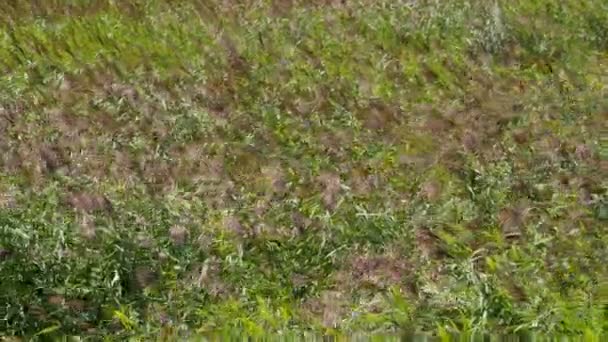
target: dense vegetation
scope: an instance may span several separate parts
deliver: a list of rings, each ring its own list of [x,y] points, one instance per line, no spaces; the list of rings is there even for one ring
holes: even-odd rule
[[[607,330],[608,266],[608,4],[605,0],[297,1],[95,1],[8,1],[0,6],[0,151],[0,330],[3,334],[153,336],[236,329],[254,335],[269,332],[487,331],[491,332],[598,333]]]

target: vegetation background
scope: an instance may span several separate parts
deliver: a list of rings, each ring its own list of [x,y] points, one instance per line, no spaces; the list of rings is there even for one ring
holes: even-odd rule
[[[42,1],[4,1],[0,7],[0,300],[0,331],[5,335],[52,336],[56,335],[165,337],[233,330],[256,336],[290,332],[347,333],[436,332],[445,337],[452,332],[535,332],[597,335],[607,330],[608,268],[608,4],[605,0],[295,1],[175,1],[48,0]]]

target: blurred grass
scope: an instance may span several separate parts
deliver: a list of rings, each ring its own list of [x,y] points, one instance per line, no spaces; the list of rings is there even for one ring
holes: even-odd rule
[[[259,1],[154,1],[11,1],[1,7],[0,66],[0,174],[0,331],[7,335],[85,334],[120,338],[236,329],[250,335],[289,331],[390,333],[404,331],[423,332],[589,334],[606,330],[605,286],[606,268],[606,148],[608,101],[608,5],[603,1],[379,1],[325,2]]]

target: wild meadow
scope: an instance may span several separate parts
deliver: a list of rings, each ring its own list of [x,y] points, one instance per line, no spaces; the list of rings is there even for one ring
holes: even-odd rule
[[[0,335],[42,339],[65,335],[122,340],[128,338],[176,340],[215,332],[238,331],[255,338],[271,334],[430,334],[449,342],[452,333],[565,334],[595,339],[608,329],[608,5],[605,0],[341,0],[231,0],[35,1],[15,0],[0,6]]]

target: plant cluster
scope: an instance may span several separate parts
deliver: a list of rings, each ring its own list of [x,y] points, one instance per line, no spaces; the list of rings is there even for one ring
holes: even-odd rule
[[[505,332],[582,333],[607,330],[608,267],[608,4],[603,0],[299,1],[294,0],[242,1],[71,1],[65,3],[14,1],[0,7],[0,181],[0,332],[7,335],[174,336],[237,329],[253,336],[271,332],[373,332],[426,331]]]

